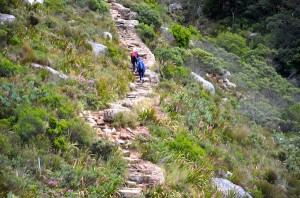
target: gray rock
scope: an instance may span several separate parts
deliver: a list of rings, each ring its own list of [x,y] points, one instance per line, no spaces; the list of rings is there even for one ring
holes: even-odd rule
[[[142,193],[142,189],[140,188],[124,188],[122,189],[121,189],[118,191],[121,196],[121,197],[126,198],[140,198],[145,197]]]
[[[107,122],[111,122],[114,121],[116,115],[119,111],[115,109],[106,109],[105,111],[104,109],[103,120]]]
[[[182,5],[178,3],[173,3],[169,5],[169,7],[172,13],[173,12],[179,11],[183,9]]]
[[[94,52],[96,56],[100,56],[101,55],[105,52],[107,51],[107,46],[97,43],[96,43],[89,41],[87,42],[92,46],[93,52]]]
[[[6,22],[10,23],[15,21],[15,16],[7,14],[1,14],[0,12],[0,21],[5,22]]]
[[[241,197],[252,198],[252,196],[248,193],[241,187],[232,183],[232,182],[226,179],[220,178],[213,178],[212,181],[218,190],[224,194],[225,196],[229,196],[232,191],[237,197]]]
[[[170,31],[169,28],[165,27],[161,27],[160,30],[161,34],[163,35],[166,40],[170,42],[175,40],[174,36],[173,35]]]
[[[56,70],[55,70],[52,68],[48,66],[44,66],[34,63],[31,64],[31,65],[36,68],[40,68],[45,69],[49,71],[51,72],[49,73],[51,73],[53,77],[59,77],[61,79],[66,80],[70,78],[66,75]]]
[[[199,75],[193,72],[191,72],[191,74],[195,79],[197,82],[202,83],[203,88],[210,90],[212,94],[215,94],[215,89],[212,83],[211,83],[203,78]]]
[[[132,83],[130,83],[129,86],[131,90],[135,90],[136,88],[136,84]]]
[[[224,102],[227,102],[228,100],[228,98],[222,98],[223,103]]]
[[[112,37],[113,38],[111,33],[107,32],[103,32],[103,35],[105,39],[109,39],[110,43],[112,41]]]
[[[145,77],[148,77],[151,83],[158,83],[159,79],[159,75],[155,72],[151,71],[153,70],[148,70],[148,68],[145,72]]]

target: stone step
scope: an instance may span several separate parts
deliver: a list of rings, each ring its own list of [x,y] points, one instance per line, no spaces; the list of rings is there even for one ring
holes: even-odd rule
[[[118,191],[121,198],[143,198],[145,197],[142,192],[142,189],[140,188],[123,188]]]
[[[127,187],[134,188],[135,188],[137,187],[137,183],[136,182],[127,180],[126,182],[125,182]]]
[[[150,181],[151,176],[149,175],[148,175],[141,173],[137,173],[133,174],[134,173],[128,175],[128,180],[133,181],[139,184],[145,183],[149,183]]]
[[[130,157],[130,153],[131,154],[129,150],[127,150],[123,149],[122,152],[123,156],[126,157]]]
[[[123,159],[127,161],[129,165],[132,164],[137,164],[141,162],[141,159],[136,159],[128,157],[122,157]]]

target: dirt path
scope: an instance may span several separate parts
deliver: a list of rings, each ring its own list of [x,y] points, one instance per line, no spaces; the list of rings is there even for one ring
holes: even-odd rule
[[[155,65],[155,57],[134,31],[134,26],[138,24],[138,21],[134,20],[136,13],[130,11],[130,9],[126,8],[121,5],[110,0],[106,0],[110,5],[110,12],[113,20],[118,28],[119,34],[119,40],[126,49],[130,52],[134,49],[138,51],[139,55],[143,57],[145,63],[148,68],[145,75],[145,83],[140,83],[137,78],[136,83],[130,83],[131,90],[127,95],[127,97],[123,99],[110,104],[110,108],[102,111],[93,112],[89,111],[84,111],[83,116],[90,125],[97,131],[99,138],[106,137],[120,146],[125,160],[128,162],[127,175],[127,180],[125,184],[118,192],[118,197],[144,197],[142,190],[155,185],[159,185],[164,183],[164,176],[162,170],[157,166],[148,161],[141,159],[139,152],[133,149],[130,149],[129,145],[132,144],[136,136],[142,134],[149,135],[148,131],[146,127],[138,127],[134,130],[129,128],[113,128],[110,123],[114,120],[115,115],[119,112],[128,111],[132,111],[132,107],[142,101],[149,100],[155,103],[155,99],[152,90],[158,81],[158,74],[148,69]]]

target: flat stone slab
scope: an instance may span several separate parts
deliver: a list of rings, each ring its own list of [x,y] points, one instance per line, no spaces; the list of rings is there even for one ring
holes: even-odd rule
[[[122,189],[121,189],[118,191],[121,196],[121,197],[126,198],[140,198],[145,197],[142,193],[142,189],[140,188],[124,188]]]

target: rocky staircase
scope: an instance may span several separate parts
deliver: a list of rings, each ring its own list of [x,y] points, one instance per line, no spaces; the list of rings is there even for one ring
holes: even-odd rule
[[[136,13],[130,11],[130,9],[126,8],[112,0],[106,0],[110,5],[110,12],[119,32],[119,39],[123,46],[130,52],[136,50],[143,59],[147,69],[145,75],[144,82],[139,82],[138,76],[136,76],[136,81],[130,84],[130,91],[125,98],[110,104],[110,108],[102,111],[93,112],[91,111],[83,111],[81,115],[97,132],[99,138],[107,138],[118,145],[123,154],[123,158],[127,161],[127,180],[122,188],[119,189],[117,197],[123,197],[127,198],[134,197],[144,197],[142,190],[151,187],[156,185],[160,185],[164,183],[164,176],[162,170],[156,165],[148,161],[142,159],[139,152],[130,148],[130,146],[138,135],[150,135],[146,127],[140,126],[135,129],[127,128],[115,128],[110,125],[118,112],[132,111],[132,107],[141,101],[147,99],[154,100],[152,89],[158,81],[158,74],[149,69],[155,64],[155,58],[153,54],[141,40],[135,32],[134,27],[139,23],[135,19]]]

